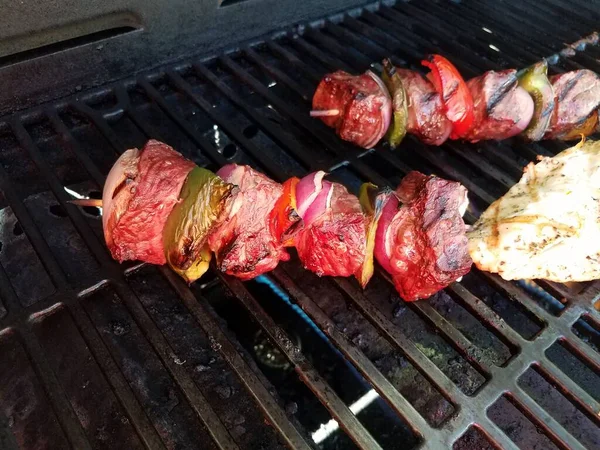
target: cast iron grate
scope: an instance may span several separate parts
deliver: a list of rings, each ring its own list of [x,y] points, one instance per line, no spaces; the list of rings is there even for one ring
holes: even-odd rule
[[[556,52],[594,31],[600,13],[585,2],[517,2],[384,2],[278,35],[228,54],[182,63],[0,120],[0,191],[0,335],[0,447],[51,448],[277,448],[285,444],[294,448],[450,448],[597,448],[600,444],[599,338],[600,328],[598,286],[590,283],[567,287],[551,283],[510,283],[478,270],[427,301],[406,304],[398,299],[381,271],[364,293],[351,279],[320,279],[300,269],[294,260],[255,283],[245,283],[215,274],[189,288],[166,269],[131,264],[118,266],[104,249],[98,210],[73,207],[66,189],[96,197],[117,154],[152,137],[166,141],[202,166],[214,168],[231,161],[251,164],[278,180],[323,168],[354,191],[364,181],[393,186],[412,168],[461,181],[470,191],[469,221],[518,180],[523,166],[540,154],[553,155],[566,146],[559,143],[523,144],[515,141],[474,145],[454,143],[432,150],[411,139],[396,153],[382,147],[364,153],[343,142],[307,114],[313,89],[324,72],[339,68],[357,72],[392,54],[398,63],[416,66],[426,52],[448,54],[468,77],[490,69],[526,65],[549,54],[553,72],[586,67],[600,72],[599,48],[580,46],[566,58]],[[277,378],[282,375],[302,393],[300,405]],[[313,345],[301,335],[325,338]],[[254,346],[269,360],[263,365]],[[266,286],[278,295],[264,295]]]

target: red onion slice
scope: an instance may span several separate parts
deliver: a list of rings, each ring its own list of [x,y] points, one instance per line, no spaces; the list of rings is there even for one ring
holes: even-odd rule
[[[305,213],[301,216],[305,226],[308,226],[327,211],[331,206],[331,202],[333,191],[333,183],[326,181],[322,182],[322,189]]]
[[[382,119],[379,132],[373,135],[371,140],[364,145],[365,148],[372,148],[381,140],[389,128],[391,121],[393,108],[393,104],[391,96],[383,80],[371,71],[366,71],[366,74],[370,76],[377,84],[381,92],[384,96],[384,100],[380,110]]]
[[[298,183],[296,187],[296,211],[300,217],[304,218],[305,213],[315,200],[323,188],[323,179],[326,174],[324,171],[319,171],[310,174],[302,178]]]
[[[398,212],[399,205],[399,201],[394,193],[390,193],[382,212],[378,225],[376,233],[374,252],[375,257],[381,266],[390,274],[392,270],[390,261],[391,253],[391,243],[393,237],[389,236],[390,230],[390,224]]]
[[[125,183],[128,177],[127,173],[137,172],[137,164],[139,160],[139,149],[129,149],[122,154],[117,160],[111,169],[108,175],[103,188],[102,201],[103,212],[102,217],[104,231],[106,238],[108,220],[113,212],[113,200],[115,196],[115,190],[124,183]]]
[[[245,172],[245,166],[234,164],[229,164],[224,166],[216,172],[216,175],[220,177],[223,180],[227,182],[235,185],[239,185],[242,179]]]

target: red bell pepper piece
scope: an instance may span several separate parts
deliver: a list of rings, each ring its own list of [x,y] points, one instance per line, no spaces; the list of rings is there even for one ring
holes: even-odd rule
[[[283,192],[281,196],[275,204],[270,214],[270,225],[272,234],[286,247],[293,246],[293,236],[288,234],[292,228],[300,219],[296,211],[296,186],[300,180],[296,176],[287,180],[283,185]]]
[[[439,55],[431,55],[427,60],[423,60],[422,64],[431,70],[427,77],[431,81],[442,98],[447,118],[452,122],[453,128],[450,138],[457,139],[465,135],[471,128],[474,122],[473,101],[470,91],[466,83],[455,66],[445,58]]]

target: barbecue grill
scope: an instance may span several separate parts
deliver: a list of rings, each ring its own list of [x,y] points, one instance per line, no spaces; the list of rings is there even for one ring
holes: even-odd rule
[[[470,222],[519,179],[523,167],[539,155],[554,155],[568,145],[555,142],[525,144],[516,140],[469,145],[455,142],[431,149],[410,138],[396,152],[382,146],[367,152],[343,142],[319,121],[309,118],[310,98],[322,74],[339,68],[357,73],[391,55],[395,64],[416,67],[427,52],[447,55],[467,78],[491,69],[526,66],[546,56],[554,73],[585,67],[600,72],[596,32],[600,8],[592,2],[562,0],[381,2],[364,5],[360,1],[300,2],[266,0],[194,2],[180,1],[95,5],[44,5],[4,6],[0,22],[5,44],[0,55],[0,209],[0,448],[225,448],[362,448],[367,449],[600,448],[600,285],[593,283],[508,282],[477,270],[428,300],[406,304],[380,270],[364,292],[354,280],[320,278],[302,269],[296,258],[257,280],[244,283],[212,271],[190,287],[166,268],[114,262],[104,247],[99,209],[69,204],[73,196],[99,197],[104,178],[118,154],[151,138],[164,141],[201,166],[215,169],[231,161],[251,165],[279,181],[322,168],[355,192],[363,181],[393,186],[412,168],[459,181],[469,189],[471,204],[465,219]]]

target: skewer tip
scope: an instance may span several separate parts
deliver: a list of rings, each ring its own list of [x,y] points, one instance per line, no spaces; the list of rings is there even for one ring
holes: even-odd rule
[[[101,208],[102,206],[102,200],[100,199],[93,199],[89,198],[91,199],[77,199],[71,200],[68,202],[78,206],[85,207],[85,206]]]
[[[332,109],[328,110],[311,110],[310,112],[310,116],[313,117],[332,117],[336,116],[340,114],[340,111],[337,109]]]

